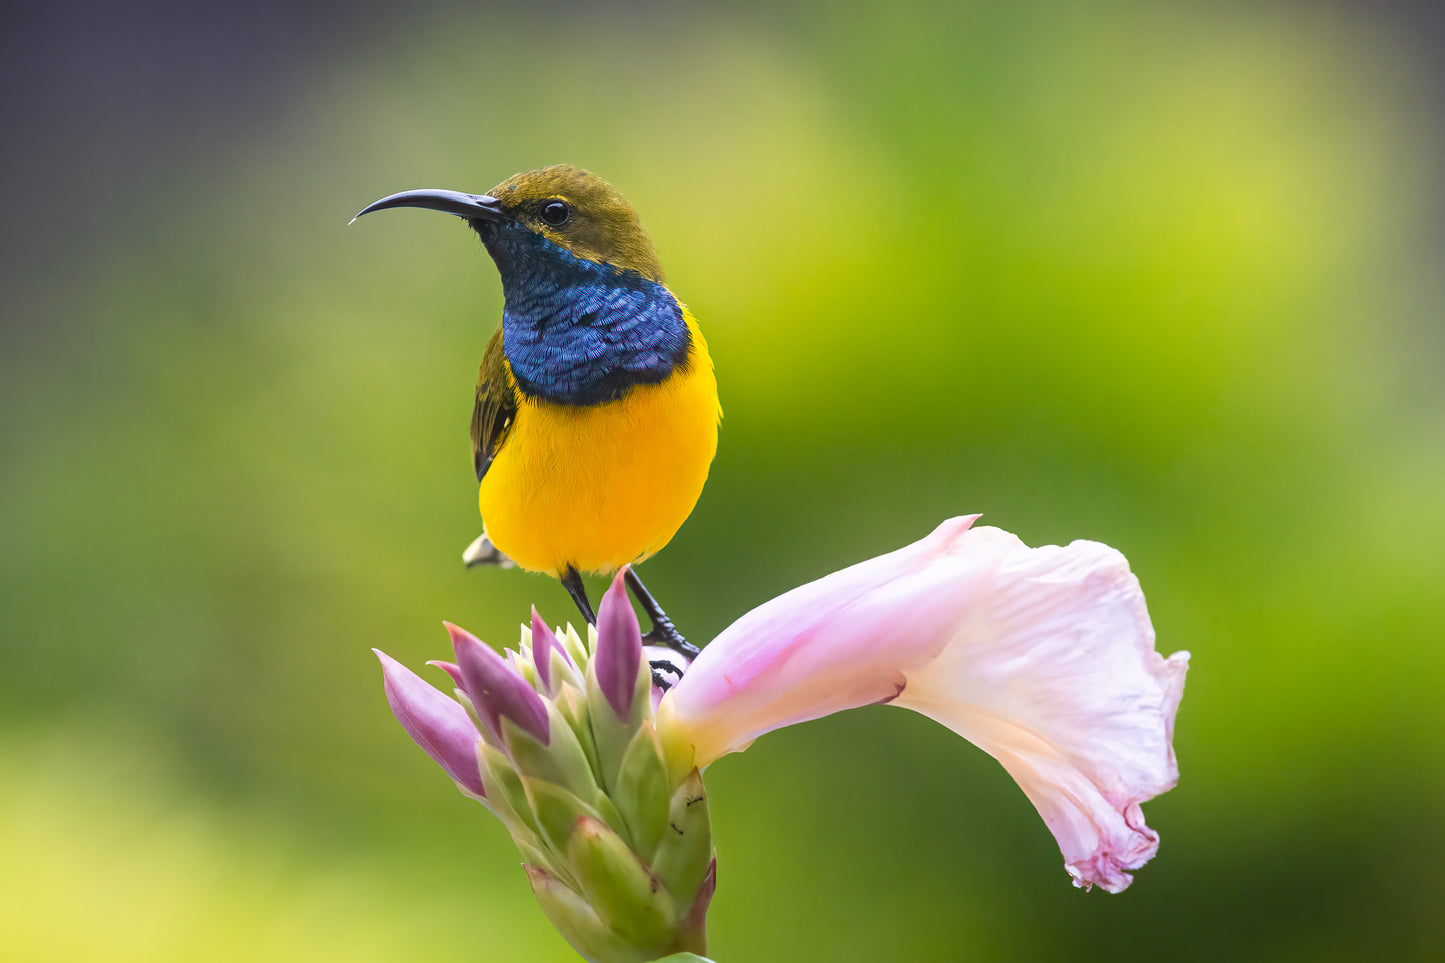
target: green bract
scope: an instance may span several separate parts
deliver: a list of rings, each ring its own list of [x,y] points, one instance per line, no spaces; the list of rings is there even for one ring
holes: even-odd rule
[[[703,783],[696,769],[688,768],[680,780],[668,779],[669,761],[657,736],[652,704],[650,665],[640,660],[629,717],[619,720],[592,671],[591,660],[599,641],[591,628],[587,648],[569,625],[557,638],[575,662],[567,663],[552,649],[549,669],[554,691],[549,696],[541,686],[553,723],[547,746],[504,718],[499,745],[485,744],[483,780],[488,789],[487,805],[502,819],[523,854],[533,890],[548,917],[583,957],[602,963],[651,960],[680,951],[705,952],[703,923],[714,880],[715,865]],[[523,629],[520,653],[512,661],[535,684],[532,631]],[[493,805],[492,787],[497,785],[505,804]]]

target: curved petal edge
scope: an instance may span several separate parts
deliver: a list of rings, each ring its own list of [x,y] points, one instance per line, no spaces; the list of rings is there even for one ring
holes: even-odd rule
[[[739,619],[707,647],[659,707],[660,724],[676,725],[695,746],[699,765],[743,748],[765,731],[864,704],[888,702],[926,714],[993,755],[1019,784],[1054,834],[1076,885],[1119,892],[1158,848],[1158,835],[1146,825],[1139,804],[1171,788],[1179,777],[1171,737],[1190,655],[1159,656],[1142,591],[1122,553],[1094,541],[1031,548],[1009,533],[990,527],[972,528],[968,517],[950,520],[915,544],[840,571],[785,594]]]

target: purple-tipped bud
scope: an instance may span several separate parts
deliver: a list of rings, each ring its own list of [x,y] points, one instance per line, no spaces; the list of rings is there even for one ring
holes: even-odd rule
[[[550,693],[553,689],[553,682],[550,675],[550,655],[553,650],[557,651],[567,663],[571,661],[553,633],[539,615],[537,609],[533,605],[531,624],[531,642],[533,659],[539,680]]]
[[[385,694],[392,711],[410,737],[467,792],[477,797],[485,797],[477,752],[479,735],[466,710],[461,705],[379,650],[373,649],[383,668]]]
[[[464,683],[462,679],[460,669],[456,664],[439,660],[430,660],[426,664],[437,668],[447,673],[457,688],[464,688]]]
[[[642,652],[640,627],[624,584],[625,567],[604,595],[599,606],[597,623],[598,639],[596,652],[593,659],[598,685],[620,720],[630,717]]]
[[[536,690],[499,655],[465,630],[445,622],[453,644],[466,693],[494,732],[500,733],[499,718],[506,717],[545,745],[550,742],[550,727],[545,703]]]

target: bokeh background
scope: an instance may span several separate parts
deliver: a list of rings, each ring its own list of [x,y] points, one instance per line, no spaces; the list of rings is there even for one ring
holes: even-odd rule
[[[386,710],[371,645],[414,665],[447,652],[443,617],[505,646],[534,600],[553,621],[572,616],[556,583],[517,572],[461,570],[458,551],[478,532],[466,430],[474,370],[501,306],[495,272],[459,222],[407,211],[346,226],[365,202],[413,186],[483,190],[517,170],[565,160],[603,172],[644,213],[674,286],[703,322],[717,362],[726,411],[717,463],[694,517],[645,574],[686,632],[703,641],[750,607],[804,580],[919,538],[944,517],[972,511],[1038,545],[1094,537],[1125,551],[1146,588],[1162,649],[1195,656],[1178,726],[1181,785],[1145,808],[1163,847],[1125,895],[1075,892],[1038,817],[994,761],[922,717],[878,706],[770,735],[709,771],[721,873],[709,934],[718,960],[1435,960],[1445,942],[1445,602],[1445,448],[1441,24],[1432,3],[820,3],[694,9],[664,4],[129,3],[9,2],[0,39],[0,200],[0,956],[7,960],[574,960],[535,906],[505,832],[412,746]]]

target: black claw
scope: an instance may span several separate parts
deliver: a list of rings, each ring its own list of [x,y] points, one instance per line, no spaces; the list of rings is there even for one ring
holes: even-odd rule
[[[665,646],[691,660],[699,654],[699,648],[688,642],[676,628],[638,577],[633,569],[629,567],[625,577],[627,586],[638,603],[649,618],[652,628],[642,637],[645,644]]]
[[[665,692],[674,686],[681,678],[678,665],[666,660],[652,660],[650,662],[653,685]]]
[[[580,574],[573,565],[569,565],[560,580],[585,620],[590,625],[596,625],[597,619],[594,611],[588,599]]]

